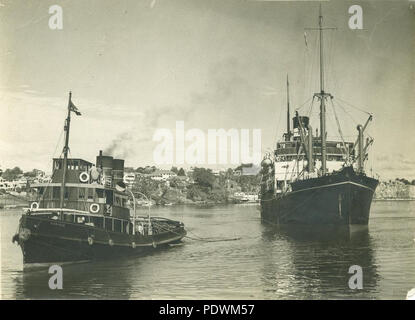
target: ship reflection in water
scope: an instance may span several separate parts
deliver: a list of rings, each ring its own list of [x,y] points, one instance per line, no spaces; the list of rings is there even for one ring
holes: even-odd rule
[[[183,243],[165,250],[161,249],[142,256],[106,261],[72,264],[63,266],[63,290],[49,290],[48,285],[49,275],[46,268],[22,270],[20,247],[12,244],[10,240],[18,225],[18,210],[13,215],[10,211],[0,211],[0,224],[2,228],[2,277],[1,281],[2,299],[74,298],[78,299],[291,299],[405,299],[407,292],[415,286],[415,202],[373,202],[369,228],[357,231],[344,229],[284,228],[262,224],[258,208],[251,206],[227,206],[206,208],[180,207],[155,208],[153,212],[171,219],[183,221],[188,226],[189,236],[210,237],[241,238],[237,241],[207,242],[185,239]],[[351,290],[348,285],[351,276],[348,272],[351,265],[360,265],[363,270],[363,290]]]
[[[325,296],[336,299],[351,298],[371,298],[371,292],[376,290],[379,278],[375,261],[372,241],[367,227],[354,230],[346,227],[334,227],[322,226],[318,227],[302,226],[268,226],[264,228],[263,237],[264,244],[270,246],[270,251],[274,254],[267,256],[264,265],[264,287],[279,296],[295,299],[311,299]],[[363,273],[364,290],[350,290],[348,285],[349,279],[354,273],[348,274],[349,268],[354,265],[361,266]],[[272,247],[280,241],[284,241],[289,249],[276,254]],[[293,270],[292,274],[283,271],[288,269]],[[293,293],[291,287],[299,288]]]

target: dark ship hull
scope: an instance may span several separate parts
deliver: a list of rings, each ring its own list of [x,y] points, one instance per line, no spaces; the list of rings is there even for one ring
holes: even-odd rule
[[[121,257],[131,256],[147,252],[166,245],[179,242],[186,234],[183,225],[177,221],[168,220],[170,225],[175,224],[173,227],[171,225],[168,231],[152,235],[131,234],[109,231],[91,226],[72,223],[40,217],[23,215],[20,222],[19,234],[17,234],[13,240],[17,241],[21,247],[24,264],[38,263],[69,262],[110,259]]]
[[[273,192],[269,192],[262,195],[261,204],[261,217],[263,221],[276,224],[286,224],[333,225],[337,226],[352,225],[368,225],[370,209],[373,195],[378,184],[378,180],[356,173],[350,166],[339,172],[321,177],[296,181],[291,184],[292,191],[279,196],[274,196]]]

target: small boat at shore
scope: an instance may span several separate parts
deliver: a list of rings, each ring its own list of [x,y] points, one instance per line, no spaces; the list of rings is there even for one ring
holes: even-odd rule
[[[180,242],[186,233],[183,223],[161,217],[141,216],[136,215],[135,206],[136,200],[134,195],[126,186],[123,181],[124,167],[124,160],[104,155],[100,151],[95,164],[79,158],[68,158],[68,147],[71,113],[81,114],[72,102],[70,93],[68,107],[68,113],[65,125],[65,144],[63,150],[63,158],[53,158],[53,173],[51,182],[31,185],[35,198],[20,219],[18,233],[14,235],[12,241],[17,243],[22,249],[24,264],[33,263],[47,263],[68,262],[101,259],[109,259],[122,256],[130,256],[159,247]],[[133,215],[130,214],[129,201],[131,197],[134,204]]]

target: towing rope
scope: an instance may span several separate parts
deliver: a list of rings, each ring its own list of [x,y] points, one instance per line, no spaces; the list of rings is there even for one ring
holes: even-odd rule
[[[186,235],[183,237],[186,238],[196,241],[209,242],[215,242],[230,241],[234,241],[239,240],[242,238],[240,237],[231,238],[211,237],[201,237],[190,231],[187,231],[192,234],[193,234],[193,237]],[[178,235],[182,235],[181,234],[167,228],[165,228],[156,222],[152,222],[152,224],[154,224],[160,228],[161,229],[174,233]]]

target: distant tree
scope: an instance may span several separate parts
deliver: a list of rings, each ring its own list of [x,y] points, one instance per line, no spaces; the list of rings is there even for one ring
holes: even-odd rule
[[[138,173],[144,173],[145,169],[146,168],[140,167],[138,167],[135,171]]]
[[[213,201],[217,203],[223,203],[228,201],[229,192],[225,190],[219,189],[216,189],[212,190],[208,195],[208,199]]]
[[[185,172],[183,168],[180,168],[178,171],[177,175],[180,176],[185,176]]]
[[[16,166],[16,168],[15,166],[12,170],[12,174],[13,173],[17,175],[23,174],[23,172],[20,168]]]
[[[134,192],[140,192],[144,194],[148,197],[152,196],[159,188],[159,183],[149,178],[141,176],[137,176],[134,182],[132,190]]]
[[[396,180],[401,182],[405,184],[405,185],[409,185],[410,183],[407,179],[403,178],[396,178]]]
[[[34,170],[26,172],[23,174],[25,177],[29,177],[33,178],[37,176],[38,172],[38,170],[37,169],[32,169]]]
[[[174,173],[178,174],[178,168],[174,166],[173,166],[170,171],[172,171]]]
[[[200,186],[205,187],[212,189],[215,182],[215,177],[210,169],[200,168],[194,168],[193,177],[194,181]]]
[[[187,192],[187,198],[192,200],[195,201],[203,201],[207,199],[207,195],[205,191],[202,189],[205,189],[197,185],[193,185],[191,186],[190,186]]]
[[[144,169],[143,173],[147,174],[151,173],[155,171],[155,167],[146,166]]]
[[[23,174],[23,172],[19,167],[15,167],[12,169],[6,169],[2,175],[2,177],[6,180],[14,180],[21,174]]]
[[[411,185],[415,185],[415,178],[413,181],[412,179]]]
[[[169,180],[170,187],[175,188],[179,187],[178,186],[178,179],[173,179],[175,178]]]
[[[225,174],[225,177],[228,179],[232,178],[234,174],[234,172],[232,168],[228,168],[228,169]]]

